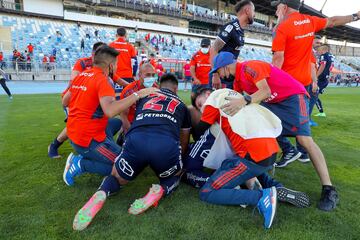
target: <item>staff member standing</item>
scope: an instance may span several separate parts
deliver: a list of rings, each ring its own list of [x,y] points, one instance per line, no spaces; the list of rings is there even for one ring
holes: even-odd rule
[[[201,40],[200,48],[201,47],[193,56],[190,63],[190,69],[191,75],[193,79],[192,86],[192,93],[194,94],[199,88],[203,88],[208,86],[209,82],[209,74],[211,69],[210,58],[209,48],[211,43],[210,39],[206,38]]]
[[[244,46],[244,28],[250,24],[254,23],[255,11],[255,7],[251,0],[242,0],[235,5],[235,11],[238,18],[223,26],[219,34],[210,49],[210,63],[213,64],[213,60],[216,55],[220,52],[229,52],[233,54],[235,59],[237,59],[240,53],[240,49]],[[223,86],[232,89],[234,78],[225,78],[220,81],[220,77],[217,73],[213,73],[210,77],[210,87],[213,87],[217,89],[221,88]]]
[[[358,20],[360,16],[360,12],[347,16],[339,16],[327,18],[320,18],[299,13],[300,4],[300,0],[279,0],[277,1],[272,1],[271,5],[277,7],[276,15],[278,16],[280,24],[276,27],[272,47],[274,53],[272,63],[277,67],[288,73],[307,88],[310,93],[312,84],[311,69],[312,44],[315,36],[315,33],[328,27],[332,27],[346,24]],[[282,137],[277,139],[283,151],[283,156],[279,164],[285,165],[299,158],[301,154],[298,150],[294,148],[286,138]],[[325,181],[321,180],[323,186],[322,195],[325,199],[334,199],[333,204],[320,204],[319,207],[322,210],[326,210],[330,211],[336,207],[337,199],[337,193],[329,178]],[[311,159],[318,170],[323,169],[327,170],[325,158],[321,157],[315,164],[314,159]]]
[[[120,53],[117,58],[117,69],[112,78],[116,82],[115,89],[116,95],[118,96],[122,90],[122,88],[126,86],[129,82],[135,81],[133,77],[135,74],[133,70],[133,66],[137,66],[137,54],[134,46],[126,41],[126,29],[121,27],[117,29],[116,40],[108,45],[116,50]],[[121,80],[127,81],[125,82]]]

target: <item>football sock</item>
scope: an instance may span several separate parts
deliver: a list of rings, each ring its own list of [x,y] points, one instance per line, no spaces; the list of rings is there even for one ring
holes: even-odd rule
[[[323,113],[324,112],[323,109],[322,103],[320,99],[319,97],[316,103],[316,105],[320,113]]]
[[[162,179],[160,179],[160,184],[163,188],[165,192],[165,195],[169,195],[170,194],[178,187],[180,180],[180,176],[173,176],[168,178]]]
[[[114,176],[110,175],[111,176],[106,176],[103,180],[99,188],[98,187],[98,191],[103,191],[105,192],[107,196],[114,194],[120,190],[121,186],[117,180]]]
[[[57,136],[52,143],[56,149],[60,147],[63,143],[64,142],[60,142],[57,140]]]

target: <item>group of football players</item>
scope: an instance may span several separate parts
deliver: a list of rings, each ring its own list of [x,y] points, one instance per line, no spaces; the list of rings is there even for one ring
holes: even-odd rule
[[[94,44],[92,56],[78,60],[73,69],[70,83],[62,96],[62,102],[67,116],[66,127],[48,147],[49,157],[59,157],[58,148],[68,137],[76,154],[71,153],[67,159],[63,175],[64,182],[70,186],[74,185],[75,179],[85,173],[95,173],[105,177],[96,192],[75,216],[73,226],[74,230],[83,230],[89,225],[108,197],[121,190],[124,185],[133,180],[149,165],[159,179],[158,184],[153,184],[148,193],[130,205],[129,213],[137,215],[158,204],[159,200],[175,191],[181,181],[200,189],[200,200],[214,204],[256,206],[264,219],[264,228],[270,228],[275,217],[278,201],[292,204],[298,207],[308,207],[311,201],[305,193],[289,189],[266,173],[274,166],[283,167],[298,159],[304,162],[312,162],[322,184],[322,192],[318,208],[325,211],[334,210],[338,201],[338,194],[331,182],[324,155],[311,136],[309,102],[314,106],[327,84],[332,61],[328,45],[314,41],[315,32],[330,26],[340,25],[359,19],[359,13],[344,17],[320,18],[302,14],[298,11],[301,5],[299,0],[285,0],[273,1],[272,5],[277,7],[278,24],[275,29],[272,49],[274,53],[272,64],[257,60],[238,62],[237,58],[244,43],[244,28],[254,21],[255,7],[251,0],[242,0],[235,5],[237,19],[224,26],[213,43],[208,39],[203,39],[199,50],[193,56],[187,70],[192,78],[191,106],[187,106],[177,95],[179,83],[175,74],[165,74],[158,78],[156,68],[150,63],[144,62],[137,72],[136,49],[126,41],[126,29],[117,28],[117,39],[108,45],[101,42]],[[294,148],[286,137],[295,137],[298,145]],[[280,147],[283,153],[279,163],[274,163]],[[321,55],[318,63],[314,56],[313,45]],[[190,144],[190,134],[195,142]]]

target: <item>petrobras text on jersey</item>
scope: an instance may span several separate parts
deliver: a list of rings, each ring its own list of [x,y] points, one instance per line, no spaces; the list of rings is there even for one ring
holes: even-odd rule
[[[177,120],[173,117],[171,115],[160,113],[144,113],[146,114],[141,113],[136,116],[136,120],[142,120],[144,118],[166,118],[170,120],[175,123],[177,123]]]

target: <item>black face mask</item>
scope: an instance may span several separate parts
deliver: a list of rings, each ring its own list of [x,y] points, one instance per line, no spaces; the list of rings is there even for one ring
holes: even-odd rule
[[[235,80],[235,76],[232,74],[231,73],[228,77],[224,77],[223,80],[227,82],[233,82]]]

